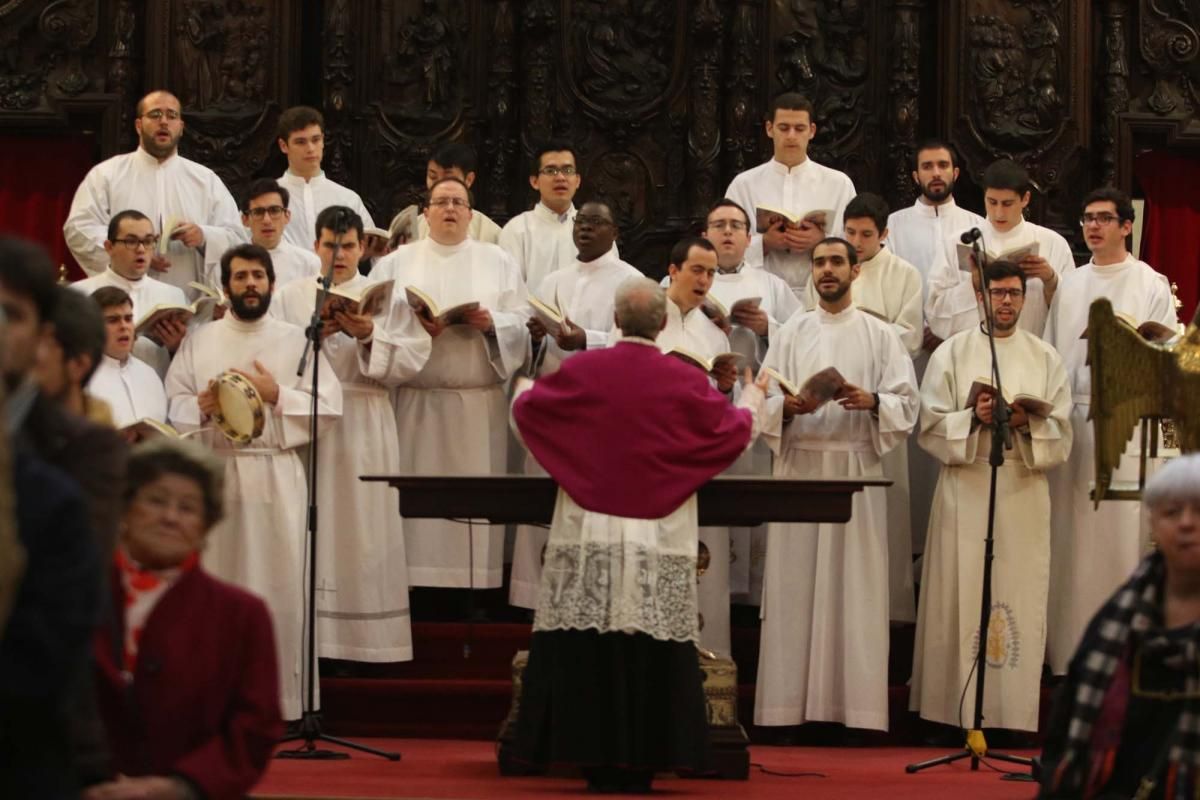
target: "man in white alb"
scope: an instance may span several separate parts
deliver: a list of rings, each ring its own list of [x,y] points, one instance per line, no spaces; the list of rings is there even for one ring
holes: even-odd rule
[[[337,297],[324,315],[322,354],[329,361],[343,388],[342,416],[320,439],[318,449],[318,653],[323,657],[369,662],[394,662],[411,660],[412,652],[404,531],[390,488],[385,484],[362,482],[358,476],[400,473],[400,440],[386,386],[363,375],[359,354],[370,349],[375,328],[373,316],[357,313],[357,308]],[[330,274],[333,288],[355,294],[375,281],[357,271],[363,248],[363,221],[348,207],[330,206],[318,215],[315,246],[323,274]],[[271,301],[270,315],[307,328],[316,305],[320,278],[306,275],[281,287]]]
[[[887,729],[888,721],[887,678],[889,642],[888,551],[884,490],[869,487],[853,496],[851,520],[844,524],[770,524],[769,529],[754,723],[778,726],[825,720],[857,728]],[[881,455],[902,443],[918,419],[919,397],[911,362],[894,328],[854,306],[850,284],[859,273],[854,247],[843,239],[826,239],[813,248],[813,274],[820,297],[817,308],[797,314],[779,330],[763,364],[799,386],[824,369],[834,367],[847,383],[823,405],[810,394],[784,395],[776,384],[768,401],[762,431],[776,455],[775,475],[792,478],[882,477]]]
[[[116,287],[126,292],[130,298],[135,322],[158,305],[186,305],[187,299],[182,289],[155,279],[148,274],[159,238],[155,233],[152,221],[141,212],[131,209],[117,212],[109,222],[104,248],[109,259],[108,266],[103,272],[70,284],[71,288],[88,295],[103,287]],[[160,377],[165,376],[171,357],[187,332],[187,325],[177,320],[163,319],[136,339],[133,353],[153,368]]]
[[[766,354],[771,338],[781,325],[803,307],[791,288],[775,274],[747,263],[746,253],[751,243],[752,224],[749,215],[738,203],[726,198],[714,204],[707,214],[704,236],[717,249],[718,267],[707,296],[718,300],[729,313],[727,334],[730,350],[741,354],[745,360],[743,364],[757,373]],[[735,602],[758,606],[761,598],[763,563],[766,545],[766,525],[753,528],[730,527],[730,594]],[[771,452],[765,442],[759,437],[728,470],[726,474],[771,475]],[[735,309],[735,303],[759,299],[756,307],[744,304]],[[669,276],[662,284],[669,285]]]
[[[812,103],[802,95],[789,92],[780,95],[772,102],[765,125],[767,136],[772,139],[773,155],[772,160],[737,175],[727,189],[726,196],[740,204],[751,218],[757,220],[756,206],[765,206],[799,215],[816,210],[824,210],[832,213],[823,227],[806,222],[797,228],[789,226],[775,227],[755,235],[749,253],[749,260],[766,268],[783,279],[799,296],[810,277],[811,251],[816,242],[824,237],[839,234],[842,228],[842,211],[856,193],[851,179],[843,173],[812,161],[808,156],[808,147],[817,130]]]
[[[527,323],[531,338],[530,375],[541,377],[555,372],[564,360],[580,352],[607,346],[613,319],[615,293],[624,280],[642,275],[636,268],[620,259],[612,249],[618,230],[610,208],[603,202],[594,201],[583,204],[574,219],[573,231],[577,254],[576,261],[549,274],[533,294],[539,300],[556,306],[571,324],[557,336],[550,335],[538,317],[531,315]],[[510,604],[526,608],[536,608],[542,561],[541,555],[549,534],[545,529],[522,525],[517,528],[510,587]],[[526,453],[523,467],[526,474],[545,475],[530,453]]]
[[[334,204],[349,207],[362,218],[365,227],[374,227],[374,223],[361,198],[357,193],[325,176],[322,166],[325,139],[323,114],[309,106],[294,106],[280,114],[277,130],[278,146],[288,159],[288,169],[277,181],[291,193],[290,217],[283,236],[287,241],[299,247],[308,249],[313,241],[317,216],[325,208]]]
[[[921,349],[923,324],[921,276],[916,268],[890,251],[884,243],[891,243],[887,225],[888,207],[883,198],[871,193],[862,193],[852,200],[844,213],[843,225],[845,238],[854,246],[860,271],[853,284],[852,299],[856,306],[877,316],[893,326],[910,356],[915,356]],[[910,515],[910,490],[907,447],[896,447],[883,455],[883,474],[894,482],[886,489],[888,521],[890,617],[893,621],[911,623],[916,619],[913,573],[913,533]],[[819,296],[811,280],[806,287],[805,305],[810,309],[818,306]]]
[[[91,296],[100,309],[106,327],[106,342],[103,355],[86,388],[89,393],[105,401],[111,409],[114,425],[120,429],[144,419],[167,422],[167,400],[162,380],[150,366],[133,355],[134,341],[134,317],[132,301],[126,291],[114,286],[106,286],[96,290]]]
[[[956,204],[953,192],[959,173],[954,149],[950,143],[939,139],[929,139],[917,146],[912,177],[919,190],[919,196],[912,206],[892,212],[887,221],[889,250],[918,269],[921,275],[923,297],[928,295],[929,273],[946,239],[958,232],[984,227],[985,218]],[[914,552],[922,552],[928,524],[929,511],[939,470],[938,462],[919,446],[915,435],[907,440],[911,532]],[[924,321],[924,306],[922,306],[923,342],[921,351],[913,357],[918,380],[922,378],[929,355],[941,342]]]
[[[1046,471],[1065,462],[1072,445],[1070,386],[1061,359],[1052,346],[1018,326],[1027,280],[1020,266],[998,260],[985,269],[983,290],[989,293],[1001,385],[1006,398],[1026,396],[1045,402],[1044,407],[1014,398],[1009,426],[1013,444],[997,474],[992,586],[984,712],[987,728],[1037,730],[1050,567],[1051,507]],[[984,390],[971,395],[976,380],[991,386],[992,357],[986,330],[979,328],[955,334],[931,355],[922,388],[920,443],[943,464],[931,515],[931,525],[925,551],[909,707],[926,719],[953,726],[974,719],[975,684],[971,679],[976,659],[991,470],[989,459],[994,422],[994,396]]]
[[[529,182],[540,198],[534,208],[512,218],[502,229],[498,243],[515,260],[528,287],[538,287],[545,276],[573,261],[576,252],[572,236],[572,226],[576,211],[572,201],[582,182],[574,149],[568,141],[554,140],[543,144],[533,155]]]
[[[1042,336],[1049,308],[1060,279],[1076,268],[1069,245],[1060,234],[1024,219],[1024,211],[1030,202],[1032,183],[1026,168],[1007,158],[991,163],[981,178],[985,193],[986,223],[978,228],[982,234],[980,242],[985,253],[1000,256],[1019,248],[1036,245],[1039,253],[1026,255],[1019,260],[1028,280],[1024,305],[1019,325],[1037,336]],[[961,270],[958,251],[964,231],[958,231],[943,240],[936,261],[930,272],[925,313],[930,330],[941,340],[958,332],[975,328],[981,319],[976,297],[974,271]]]
[[[468,190],[462,182],[449,177],[431,188],[426,213],[431,237],[399,247],[375,266],[371,277],[378,280],[395,279],[395,297],[387,320],[377,327],[368,358],[364,354],[364,375],[395,387],[396,424],[402,438],[400,469],[401,473],[450,475],[505,474],[508,442],[505,383],[524,362],[528,348],[526,287],[512,258],[499,247],[467,238],[471,213]],[[410,586],[494,588],[502,584],[503,526],[475,525],[472,539],[466,526],[447,521],[418,519],[404,522]],[[436,317],[423,301],[419,313],[405,300],[407,286],[427,294],[442,311],[473,302],[479,305],[452,318]]]
[[[134,208],[147,216],[160,236],[170,240],[165,257],[156,249],[150,252],[150,266],[162,280],[191,294],[186,285],[202,276],[206,241],[211,234],[220,229],[236,240],[244,239],[235,201],[219,177],[207,167],[178,155],[178,144],[185,128],[180,103],[172,93],[160,90],[149,93],[138,102],[135,125],[140,141],[137,151],[112,157],[91,169],[78,189],[63,228],[67,245],[82,267],[91,274],[103,271],[109,262],[104,243],[110,219],[118,211]],[[163,230],[162,225],[172,225],[171,230]]]
[[[1104,500],[1096,510],[1089,493],[1095,477],[1093,428],[1089,416],[1091,401],[1091,375],[1087,360],[1087,340],[1082,338],[1092,302],[1101,297],[1109,299],[1115,311],[1130,316],[1138,324],[1152,320],[1176,329],[1178,325],[1168,279],[1129,253],[1125,245],[1134,223],[1134,209],[1127,195],[1110,187],[1095,190],[1083,200],[1080,224],[1093,259],[1065,277],[1054,299],[1044,338],[1059,350],[1068,372],[1074,404],[1070,415],[1075,441],[1068,463],[1050,474],[1052,519],[1051,548],[1051,581],[1048,626],[1048,659],[1054,674],[1064,674],[1087,623],[1120,583],[1126,579],[1143,554],[1139,502]],[[1131,441],[1113,477],[1117,481],[1137,481],[1139,445],[1131,430]]]
[[[301,277],[311,277],[320,274],[321,261],[310,247],[301,247],[285,240],[284,234],[292,215],[289,209],[290,192],[271,178],[260,178],[251,183],[244,196],[241,220],[249,232],[251,243],[264,247],[271,256],[278,286],[282,287]],[[230,242],[222,247],[211,247],[206,258],[205,282],[214,287],[219,287],[219,263],[224,251],[239,242]],[[214,236],[214,245],[221,241]]]
[[[438,147],[428,161],[426,175],[427,191],[435,183],[443,178],[452,177],[462,181],[469,189],[473,188],[476,178],[476,155],[473,148],[461,142],[449,142]],[[468,234],[469,238],[488,243],[498,243],[501,231],[501,227],[480,211],[473,209]],[[424,215],[416,215],[415,239],[426,239],[429,234],[428,224]],[[416,210],[416,206],[411,206],[412,212],[406,208],[395,214],[388,232],[393,234],[399,225],[403,224],[410,214]]]
[[[221,279],[231,310],[221,319],[196,329],[181,345],[165,381],[169,421],[184,433],[213,426],[213,416],[221,410],[215,381],[226,371],[236,372],[253,385],[264,407],[263,432],[247,444],[236,443],[211,428],[197,435],[225,460],[225,516],[204,551],[204,562],[213,574],[262,596],[271,611],[280,671],[281,709],[286,720],[301,717],[305,654],[304,600],[307,583],[306,511],[307,489],[304,468],[297,451],[310,441],[312,369],[319,361],[318,431],[328,429],[342,412],[341,385],[324,357],[309,360],[303,376],[295,375],[307,342],[302,328],[267,316],[275,282],[269,254],[259,245],[243,244],[226,252],[221,263]]]

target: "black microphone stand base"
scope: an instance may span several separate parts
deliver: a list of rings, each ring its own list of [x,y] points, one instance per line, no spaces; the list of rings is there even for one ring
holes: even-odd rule
[[[342,760],[351,758],[349,753],[339,751],[318,749],[315,744],[319,741],[381,757],[390,761],[400,761],[401,753],[385,751],[347,740],[322,734],[319,713],[306,711],[302,713],[299,733],[280,739],[280,744],[299,741],[304,743],[294,750],[283,750],[276,753],[274,757],[282,759],[317,760]]]
[[[925,761],[907,765],[905,769],[907,774],[913,774],[928,768],[949,764],[966,759],[971,759],[971,770],[978,771],[980,759],[985,756],[989,759],[1028,767],[1031,771],[1030,775],[1015,775],[1011,778],[1006,774],[1004,778],[1034,781],[1038,778],[1035,762],[1032,758],[988,751],[982,731],[972,730],[966,732],[966,741],[962,751],[949,754]]]

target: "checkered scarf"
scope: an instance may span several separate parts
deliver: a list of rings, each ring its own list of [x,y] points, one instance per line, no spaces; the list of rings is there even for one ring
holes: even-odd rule
[[[1166,568],[1161,554],[1156,552],[1143,560],[1130,578],[1098,613],[1075,658],[1074,668],[1079,673],[1063,755],[1048,781],[1053,796],[1094,797],[1110,778],[1128,694],[1128,670],[1124,666],[1135,638],[1145,659],[1181,658],[1189,665],[1186,689],[1188,695],[1200,691],[1200,654],[1196,636],[1186,637],[1184,644],[1168,642],[1161,624]],[[1166,770],[1153,777],[1164,789],[1163,797],[1178,800],[1195,797],[1200,773],[1200,717],[1194,704],[1188,703],[1177,719],[1177,729],[1169,740]],[[1122,698],[1108,697],[1110,691],[1124,694]],[[1110,709],[1120,709],[1114,719]],[[1120,670],[1122,678],[1113,681]]]

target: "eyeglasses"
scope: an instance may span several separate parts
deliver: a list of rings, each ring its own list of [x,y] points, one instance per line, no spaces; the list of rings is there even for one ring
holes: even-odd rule
[[[1079,220],[1079,224],[1084,227],[1091,223],[1095,223],[1104,226],[1118,221],[1119,217],[1114,214],[1105,212],[1099,213],[1086,213],[1081,216]]]
[[[988,293],[993,301],[1002,301],[1006,296],[1014,301],[1023,297],[1025,293],[1024,289],[1016,288],[989,288]]]
[[[429,200],[429,206],[444,207],[468,208],[469,204],[467,200],[456,197],[440,197]]]
[[[588,225],[592,227],[600,227],[615,224],[610,220],[599,216],[585,215],[577,215],[574,220],[574,225],[579,226],[584,225]]]
[[[247,210],[247,215],[257,220],[261,220],[266,216],[273,218],[280,218],[287,210],[285,207],[276,205],[265,207],[258,207]]]
[[[738,220],[715,220],[707,223],[707,228],[714,230],[722,230],[741,231],[748,230],[748,226],[745,222]]]
[[[160,236],[151,236],[139,239],[138,237],[129,236],[116,241],[115,244],[119,244],[131,250],[135,250],[140,246],[144,247],[148,249],[153,248],[160,240]]]
[[[573,165],[556,166],[552,165],[539,168],[539,174],[547,176],[556,177],[560,175],[567,176],[572,176],[577,174],[577,168]]]
[[[177,121],[181,119],[181,112],[173,109],[163,110],[159,109],[155,109],[145,113],[143,116],[155,121],[161,121],[164,117],[170,121]]]

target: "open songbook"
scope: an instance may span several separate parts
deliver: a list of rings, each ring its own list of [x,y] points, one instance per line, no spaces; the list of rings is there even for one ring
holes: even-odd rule
[[[379,282],[362,285],[356,289],[331,284],[322,309],[321,316],[326,319],[339,311],[375,317],[391,308],[394,280],[388,279]]]
[[[837,396],[848,382],[835,367],[828,367],[813,374],[801,385],[796,384],[771,367],[764,367],[764,371],[775,380],[786,395],[799,397],[806,402],[814,403],[813,411]]]
[[[833,211],[829,209],[814,209],[798,211],[789,211],[767,206],[759,205],[755,207],[756,215],[756,225],[758,233],[763,233],[770,229],[785,226],[792,228],[800,228],[803,223],[810,223],[825,231],[833,217]]]
[[[762,297],[747,297],[737,300],[728,308],[716,297],[709,293],[705,297],[700,307],[701,311],[710,319],[719,324],[721,319],[733,324],[732,316],[741,311],[749,311],[756,310],[761,306]]]
[[[984,253],[987,263],[998,261],[1006,261],[1018,263],[1027,256],[1038,256],[1040,251],[1039,242],[1036,241],[997,253],[985,249]],[[968,244],[958,243],[956,249],[959,269],[966,272],[970,273],[975,271],[972,246]]]
[[[686,349],[679,347],[673,347],[665,353],[680,359],[701,369],[707,373],[713,373],[718,367],[722,367],[726,364],[731,364],[736,368],[745,357],[740,353],[726,352],[718,354],[710,359]]]
[[[185,220],[172,215],[163,215],[160,219],[161,224],[160,229],[160,236],[157,248],[157,255],[162,256],[166,256],[169,250],[171,236],[178,225]]]
[[[142,441],[153,438],[160,437],[180,438],[181,434],[172,425],[150,418],[143,418],[120,428],[120,432],[135,441]]]
[[[1005,397],[1006,402],[1012,406],[1020,406],[1027,414],[1041,418],[1048,418],[1053,413],[1053,404],[1044,398],[1026,394],[1018,394],[1011,398]],[[973,408],[981,394],[995,394],[991,378],[981,377],[975,379],[969,391],[965,408]]]
[[[557,301],[550,304],[530,294],[528,301],[533,311],[534,315],[545,328],[551,337],[557,337],[571,330],[572,326],[564,312],[560,310]]]
[[[1136,332],[1145,340],[1157,344],[1165,344],[1180,335],[1178,331],[1162,323],[1152,320],[1148,320],[1139,324],[1135,318],[1123,312],[1115,312],[1115,316],[1118,322],[1127,326]],[[1087,339],[1089,334],[1088,328],[1086,326],[1080,338]]]
[[[160,303],[145,311],[135,323],[135,334],[139,336],[146,335],[160,320],[177,319],[187,325],[194,319],[203,322],[210,320],[217,306],[224,305],[224,297],[214,289],[204,284],[192,281],[187,286],[198,291],[200,296],[192,303],[185,305],[170,303]]]
[[[427,293],[412,285],[405,287],[407,302],[414,311],[432,321],[437,321],[444,325],[464,324],[466,313],[480,308],[480,303],[476,301],[470,301],[449,307],[443,308]]]

